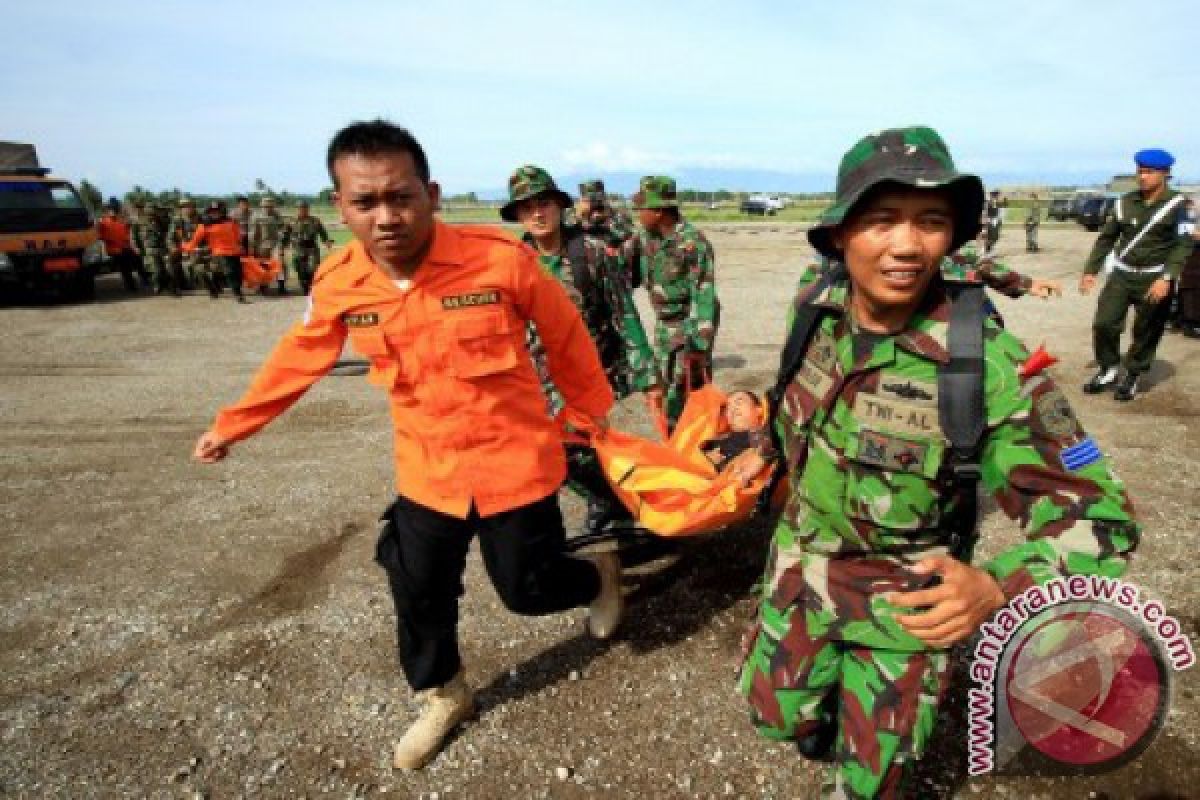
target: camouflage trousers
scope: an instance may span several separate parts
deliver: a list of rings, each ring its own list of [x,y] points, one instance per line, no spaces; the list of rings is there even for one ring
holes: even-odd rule
[[[186,280],[182,269],[182,265],[170,258],[160,250],[147,250],[143,256],[146,271],[153,275],[155,289],[161,292],[167,290],[178,292],[184,287]]]
[[[906,769],[921,758],[935,725],[938,705],[949,678],[949,652],[933,650],[887,650],[831,638],[827,633],[835,626],[832,611],[812,608],[812,593],[805,591],[786,609],[775,608],[770,599],[764,599],[758,623],[747,638],[747,650],[739,681],[739,690],[752,704],[752,720],[762,735],[775,740],[799,740],[830,724],[838,727],[832,755],[834,763],[823,786],[824,798],[899,798]]]
[[[712,355],[710,351],[690,351],[683,347],[671,347],[673,337],[669,329],[661,325],[656,329],[654,352],[657,373],[662,377],[664,398],[663,403],[669,430],[673,430],[691,392],[711,382],[712,368]]]
[[[294,249],[292,259],[292,268],[301,286],[303,293],[307,294],[310,290],[313,276],[320,261],[320,255],[317,247],[307,247],[299,246]]]

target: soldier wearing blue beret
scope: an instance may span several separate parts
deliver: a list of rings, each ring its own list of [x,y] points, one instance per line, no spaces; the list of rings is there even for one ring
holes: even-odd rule
[[[1185,208],[1183,196],[1167,186],[1175,159],[1164,149],[1144,149],[1135,154],[1138,189],[1117,199],[1089,255],[1079,287],[1084,295],[1094,288],[1102,268],[1108,276],[1099,297],[1093,324],[1093,341],[1098,370],[1082,389],[1091,395],[1116,386],[1115,399],[1127,403],[1137,395],[1140,376],[1150,368],[1169,315],[1173,281],[1177,281],[1194,245],[1191,238],[1180,234],[1180,220]],[[1130,306],[1135,307],[1132,340],[1121,371],[1120,339]]]

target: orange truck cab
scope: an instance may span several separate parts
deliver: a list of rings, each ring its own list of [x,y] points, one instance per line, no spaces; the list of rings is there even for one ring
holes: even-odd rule
[[[69,299],[88,299],[94,296],[95,276],[106,260],[103,244],[98,239],[94,216],[71,183],[51,176],[48,170],[40,166],[33,145],[0,141],[0,294],[17,287],[35,291],[52,290]]]

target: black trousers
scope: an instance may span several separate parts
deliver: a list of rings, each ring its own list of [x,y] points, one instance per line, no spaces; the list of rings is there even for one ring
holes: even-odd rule
[[[235,256],[216,256],[215,259],[225,271],[226,279],[235,296],[242,297],[242,269],[240,257]]]
[[[556,493],[531,504],[482,518],[473,507],[466,520],[442,513],[400,496],[383,514],[385,524],[376,548],[376,560],[387,573],[396,613],[399,659],[410,686],[417,691],[444,685],[461,669],[461,661],[457,638],[458,605],[464,589],[462,579],[470,540],[478,533],[484,565],[499,596],[509,610],[523,615],[541,615],[559,612],[590,603],[600,590],[599,574],[591,562],[566,556],[564,549],[566,535]]]

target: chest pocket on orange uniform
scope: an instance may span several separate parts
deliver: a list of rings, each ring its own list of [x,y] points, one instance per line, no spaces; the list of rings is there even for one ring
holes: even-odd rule
[[[477,378],[513,369],[518,363],[518,352],[513,338],[510,320],[504,312],[498,310],[464,317],[453,320],[454,354],[453,363],[455,374],[461,378]]]
[[[370,371],[367,379],[378,386],[390,387],[396,378],[397,366],[393,360],[393,356],[383,332],[378,325],[350,327],[348,333],[353,348],[370,361]]]

